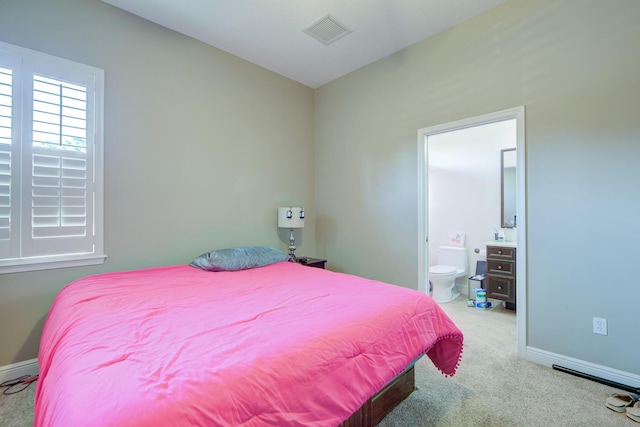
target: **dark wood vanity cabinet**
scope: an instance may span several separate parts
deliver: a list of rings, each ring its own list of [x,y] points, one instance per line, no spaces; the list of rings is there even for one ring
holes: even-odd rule
[[[505,301],[505,305],[509,309],[515,310],[516,296],[516,248],[500,246],[487,246],[487,253],[486,290],[487,298],[495,299]]]

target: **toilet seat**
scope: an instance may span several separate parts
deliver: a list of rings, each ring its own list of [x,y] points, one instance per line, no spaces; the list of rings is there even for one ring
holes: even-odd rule
[[[442,276],[446,276],[456,274],[457,270],[455,267],[440,265],[437,265],[429,267],[429,274],[434,275]]]

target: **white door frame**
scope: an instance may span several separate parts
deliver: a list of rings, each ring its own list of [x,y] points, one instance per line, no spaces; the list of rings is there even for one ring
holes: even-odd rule
[[[429,136],[510,119],[516,119],[517,177],[517,202],[516,213],[518,220],[516,268],[516,296],[517,341],[518,355],[523,358],[525,357],[527,338],[526,318],[527,299],[526,285],[527,271],[526,259],[527,237],[526,201],[526,178],[525,113],[524,106],[505,110],[461,120],[420,129],[417,133],[418,145],[418,271],[418,290],[426,294],[426,250],[428,243],[428,199],[426,195],[428,187],[428,140]]]

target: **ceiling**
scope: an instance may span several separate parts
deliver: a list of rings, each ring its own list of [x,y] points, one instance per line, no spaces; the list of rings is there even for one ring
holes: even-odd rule
[[[501,0],[264,0],[102,0],[105,2],[168,28],[192,37],[310,87],[315,88],[442,31],[507,1]],[[327,16],[331,20],[321,22],[314,32],[323,40],[336,39],[328,44],[303,31]],[[338,31],[347,30],[342,37]]]

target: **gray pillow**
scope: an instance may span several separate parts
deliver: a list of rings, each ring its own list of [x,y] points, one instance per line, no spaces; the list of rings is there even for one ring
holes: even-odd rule
[[[202,254],[193,260],[190,265],[204,270],[217,272],[220,271],[235,271],[265,266],[278,262],[290,261],[291,257],[283,252],[271,247],[263,246],[250,246],[248,247],[239,247],[216,250]]]

